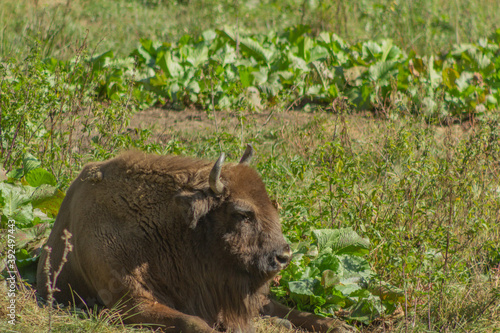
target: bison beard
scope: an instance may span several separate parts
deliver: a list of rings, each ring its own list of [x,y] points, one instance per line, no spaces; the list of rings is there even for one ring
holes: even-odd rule
[[[58,302],[67,303],[79,300],[89,306],[99,304],[111,308],[119,303],[128,323],[153,324],[173,332],[211,332],[215,330],[252,331],[251,319],[260,312],[288,318],[292,323],[310,330],[324,331],[334,328],[345,332],[343,323],[288,309],[267,299],[268,283],[290,260],[291,251],[282,234],[277,212],[270,201],[261,178],[247,163],[254,152],[249,145],[240,163],[223,165],[224,155],[215,163],[181,157],[148,155],[138,152],[128,152],[108,161],[88,164],[70,187],[61,207],[47,244],[52,250],[50,257],[51,267],[59,267],[64,251],[64,243],[60,241],[65,229],[72,233],[73,247],[57,281],[58,292],[54,296]],[[44,250],[39,261],[37,282],[41,297],[47,297],[45,262],[48,254]]]

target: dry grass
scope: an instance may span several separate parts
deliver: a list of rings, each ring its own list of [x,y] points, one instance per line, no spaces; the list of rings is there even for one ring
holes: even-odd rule
[[[4,284],[0,284],[0,332],[47,332],[50,325],[52,328],[52,332],[94,332],[117,333],[133,332],[137,333],[155,331],[150,329],[140,329],[120,324],[119,316],[117,312],[112,310],[106,310],[95,313],[91,312],[89,313],[81,310],[71,313],[69,309],[64,309],[58,308],[50,309],[47,305],[43,305],[37,298],[36,293],[33,289],[26,287],[21,288],[17,294],[16,325],[13,326],[8,323],[8,319],[4,310],[8,305],[7,291]],[[301,333],[301,330],[291,330],[277,324],[277,322],[267,318],[259,318],[254,321],[258,333]],[[52,323],[48,324],[50,316]]]

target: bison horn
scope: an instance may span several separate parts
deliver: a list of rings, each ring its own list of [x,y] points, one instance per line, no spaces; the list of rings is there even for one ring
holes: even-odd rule
[[[249,164],[253,156],[254,150],[251,144],[247,144],[247,146],[243,155],[239,163],[242,164]]]
[[[225,159],[225,154],[223,153],[222,152],[220,156],[214,165],[210,173],[209,178],[209,183],[210,187],[214,193],[218,195],[222,194],[223,190],[224,190],[224,186],[220,179],[221,169],[223,163]]]

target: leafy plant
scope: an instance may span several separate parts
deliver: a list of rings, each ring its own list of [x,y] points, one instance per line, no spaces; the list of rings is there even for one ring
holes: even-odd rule
[[[361,237],[351,228],[343,228],[341,229],[318,229],[310,231],[313,242],[309,244],[304,242],[293,245],[295,249],[293,259],[288,268],[283,271],[279,280],[279,286],[273,288],[273,292],[280,297],[284,297],[292,302],[298,309],[313,311],[318,314],[335,316],[335,312],[342,308],[348,311],[348,318],[367,324],[380,315],[387,313],[391,313],[402,300],[403,294],[394,287],[379,290],[384,290],[383,292],[375,293],[376,276],[364,256],[369,252],[369,241]]]
[[[31,283],[35,282],[38,253],[40,247],[48,235],[65,195],[59,187],[53,174],[40,167],[40,162],[33,155],[26,153],[23,157],[23,167],[12,171],[7,174],[8,179],[0,182],[0,208],[2,228],[6,228],[9,221],[14,221],[15,227],[13,236],[15,240],[16,264],[23,277]]]
[[[461,44],[440,56],[419,57],[414,51],[406,54],[390,40],[368,41],[350,45],[333,33],[321,32],[318,37],[311,37],[309,26],[299,25],[280,33],[241,35],[228,28],[204,31],[200,37],[185,35],[175,43],[157,43],[148,39],[141,39],[141,46],[131,52],[130,57],[115,59],[111,50],[88,60],[92,67],[92,75],[99,77],[97,91],[101,97],[115,100],[124,99],[130,91],[142,107],[167,103],[176,108],[195,106],[207,109],[246,109],[261,110],[262,104],[272,106],[278,103],[293,103],[301,99],[321,106],[345,99],[357,108],[390,113],[410,113],[423,114],[431,119],[454,116],[460,119],[480,117],[498,109],[499,55],[498,32],[473,44]],[[65,64],[65,70],[72,70],[72,62]],[[132,71],[133,63],[137,63],[137,72]],[[127,82],[135,82],[132,88]]]

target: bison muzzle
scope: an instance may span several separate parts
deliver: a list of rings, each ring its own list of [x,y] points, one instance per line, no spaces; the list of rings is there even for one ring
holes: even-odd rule
[[[74,303],[78,306],[102,305],[111,308],[118,305],[127,323],[152,324],[169,332],[252,331],[251,319],[260,313],[288,318],[293,324],[310,330],[325,331],[330,330],[345,331],[346,326],[340,322],[289,309],[267,298],[269,281],[291,260],[291,250],[283,236],[277,211],[270,201],[260,176],[248,164],[254,150],[249,145],[240,162],[224,164],[224,154],[214,163],[185,157],[148,155],[140,152],[127,152],[109,161],[87,164],[68,190],[46,245],[52,249],[49,262],[52,268],[58,268],[63,258],[64,244],[61,237],[67,229],[72,235],[73,251],[69,252],[66,262],[57,280],[57,289],[54,298],[61,303]],[[45,250],[40,257],[37,280],[38,290],[42,297],[47,297],[48,270],[43,269],[49,253]]]

